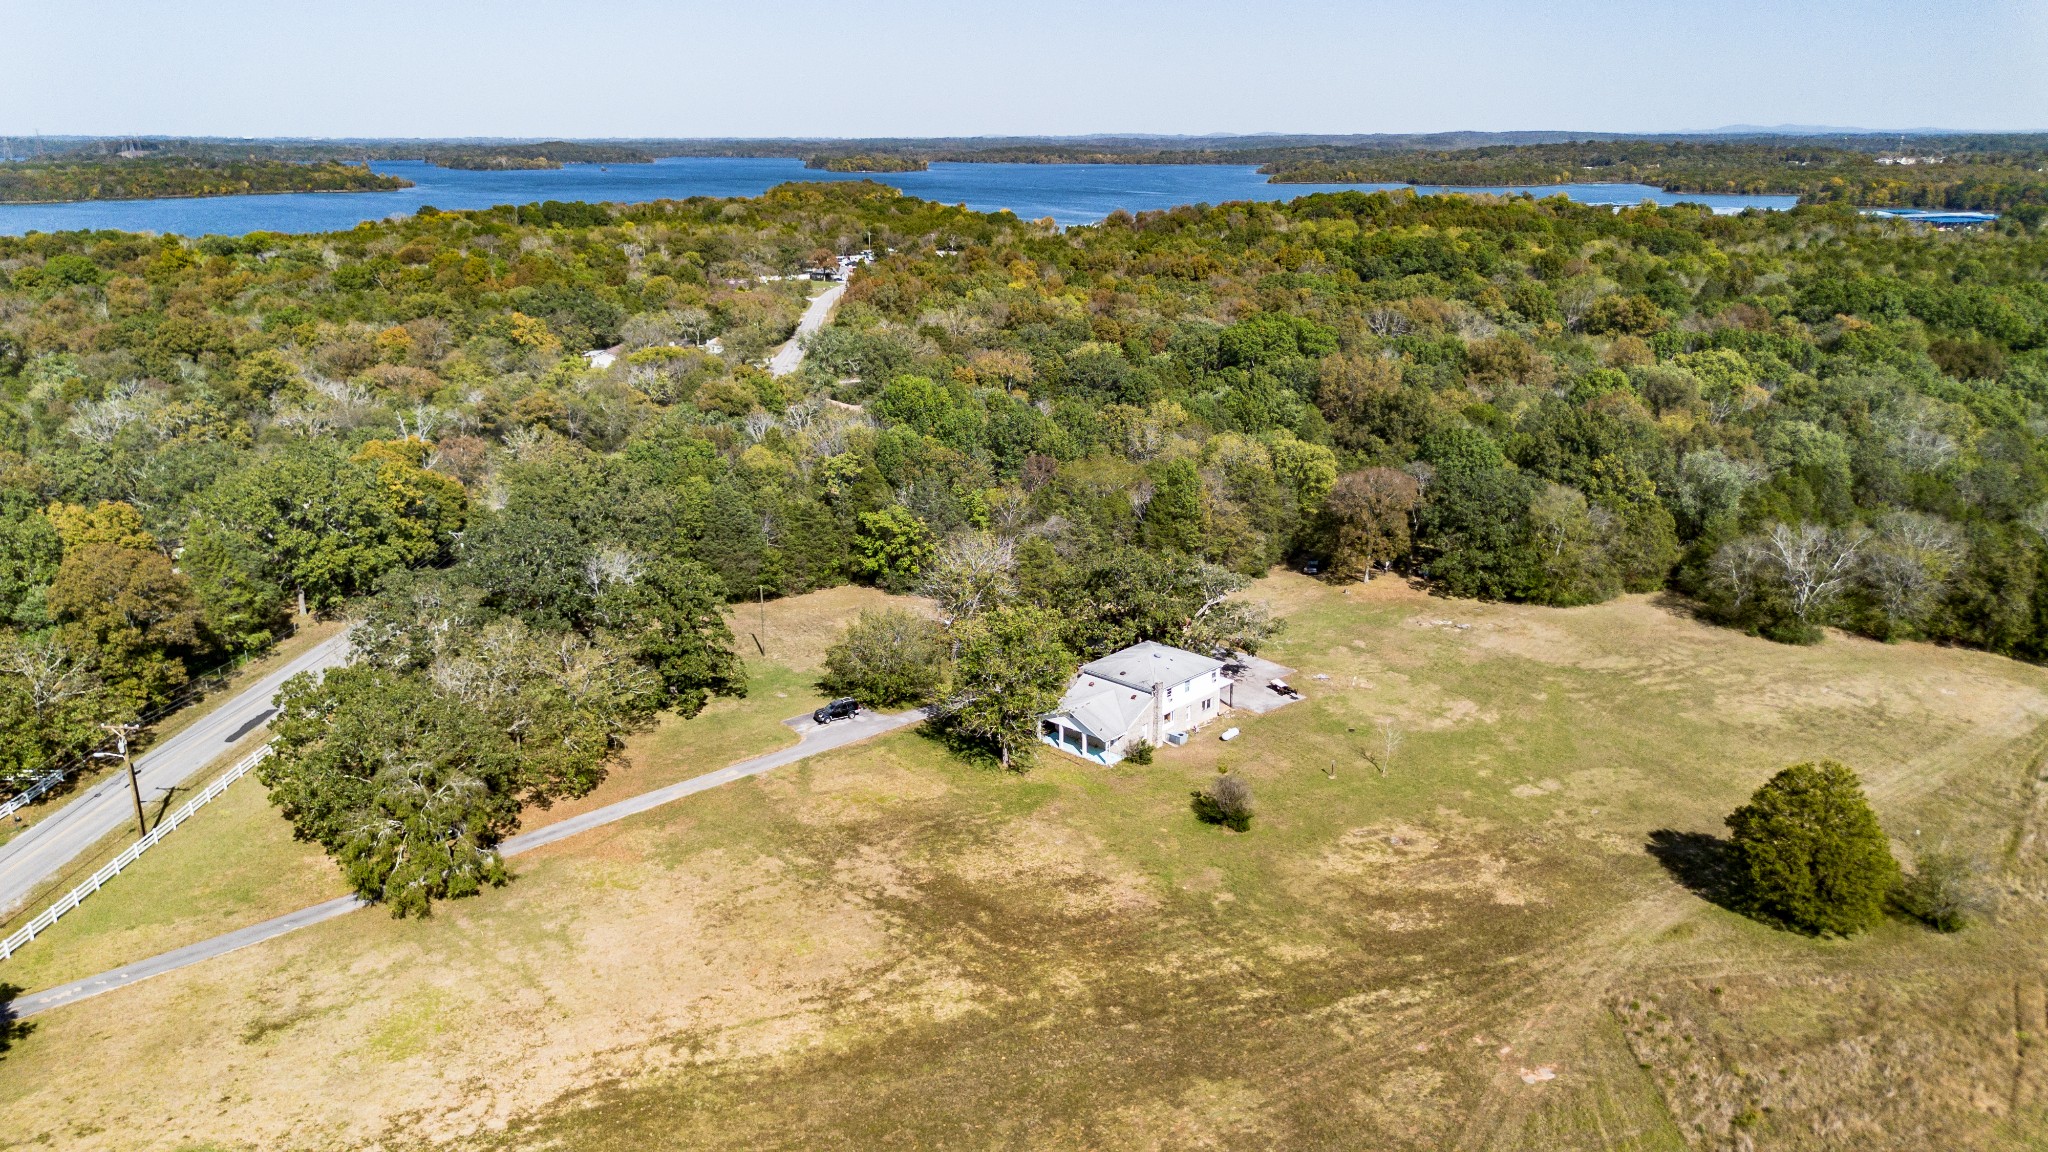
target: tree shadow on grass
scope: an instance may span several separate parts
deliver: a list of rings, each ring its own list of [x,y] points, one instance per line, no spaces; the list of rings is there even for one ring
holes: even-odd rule
[[[36,1026],[32,1023],[20,1020],[11,1002],[24,991],[21,987],[0,981],[0,1054],[4,1054],[14,1042],[27,1036]]]
[[[950,755],[972,766],[994,771],[1002,771],[999,755],[986,744],[948,724],[943,716],[933,715],[913,729],[920,737],[941,747]],[[1034,749],[1032,745],[1012,750],[1013,770],[1022,771],[1030,766]]]
[[[1654,858],[1684,887],[1711,903],[1746,916],[1754,914],[1739,853],[1733,842],[1708,833],[1660,829],[1650,833],[1645,850]]]

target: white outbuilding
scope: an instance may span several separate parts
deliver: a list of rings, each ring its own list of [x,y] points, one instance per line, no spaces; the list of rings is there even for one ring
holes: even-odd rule
[[[1119,762],[1130,748],[1141,741],[1156,746],[1174,741],[1220,715],[1229,705],[1234,682],[1225,675],[1222,661],[1148,640],[1084,665],[1074,678],[1056,711],[1040,718],[1040,741],[1103,765]]]

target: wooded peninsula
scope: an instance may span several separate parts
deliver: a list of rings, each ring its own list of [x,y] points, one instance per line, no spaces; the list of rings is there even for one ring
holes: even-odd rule
[[[877,173],[927,171],[930,162],[922,157],[903,154],[846,154],[842,155],[815,155],[806,159],[805,166],[809,169],[843,173]]]
[[[410,149],[395,146],[377,149],[376,159],[419,159],[439,167],[463,170],[543,170],[558,169],[569,163],[624,164],[652,163],[654,155],[644,150],[621,146],[576,142],[550,141],[536,144],[494,145],[436,144]]]
[[[0,163],[0,203],[142,199],[298,192],[386,191],[410,187],[409,180],[373,173],[367,165],[331,160],[308,161],[209,159],[181,156],[130,159],[94,157]]]

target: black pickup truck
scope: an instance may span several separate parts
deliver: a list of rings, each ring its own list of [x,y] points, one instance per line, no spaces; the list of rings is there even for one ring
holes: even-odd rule
[[[836,720],[854,717],[859,711],[858,701],[852,698],[840,698],[832,701],[814,711],[812,715],[814,722],[823,725]]]

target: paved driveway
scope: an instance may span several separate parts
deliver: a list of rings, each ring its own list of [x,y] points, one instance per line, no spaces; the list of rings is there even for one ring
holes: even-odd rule
[[[811,299],[791,339],[772,355],[769,362],[769,371],[772,376],[784,376],[793,373],[800,367],[805,355],[802,341],[822,328],[834,307],[846,289],[846,283],[841,281]]]

